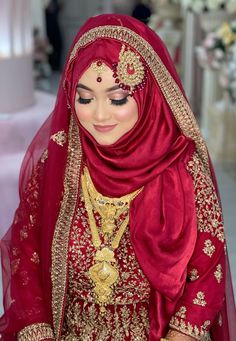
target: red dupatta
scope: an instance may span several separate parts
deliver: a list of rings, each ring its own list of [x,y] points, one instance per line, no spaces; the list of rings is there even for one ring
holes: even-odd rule
[[[103,15],[89,19],[74,40],[59,90],[56,104],[52,114],[36,136],[28,150],[22,166],[20,185],[21,203],[16,220],[2,242],[2,249],[7,250],[3,257],[5,289],[5,306],[6,312],[0,322],[0,330],[6,340],[14,340],[18,331],[30,324],[43,322],[53,324],[56,338],[59,339],[65,301],[66,285],[66,264],[68,236],[76,205],[79,187],[80,166],[82,159],[87,163],[96,188],[103,194],[109,196],[121,196],[145,185],[145,191],[133,202],[130,213],[130,228],[131,238],[137,257],[153,289],[153,294],[150,315],[151,328],[150,333],[150,340],[157,340],[165,331],[176,304],[183,291],[186,278],[186,267],[193,252],[196,239],[196,218],[192,179],[186,171],[186,166],[196,148],[208,174],[210,169],[206,148],[186,99],[172,62],[163,44],[156,34],[147,27],[130,17],[119,15]],[[144,89],[136,92],[134,96],[139,108],[139,120],[135,127],[112,146],[106,147],[98,145],[89,134],[79,126],[73,111],[75,87],[82,72],[96,59],[102,59],[109,65],[116,61],[122,44],[127,45],[140,55],[147,71],[147,83]],[[23,278],[14,279],[11,273],[13,249],[21,247],[22,240],[13,237],[22,232],[22,226],[27,226],[29,234],[29,207],[26,208],[25,191],[42,153],[46,148],[49,158],[38,175],[39,189],[39,206],[35,207],[39,232],[37,246],[40,258],[40,275],[33,269],[27,301],[23,299],[29,290],[28,285],[17,292],[11,289],[16,287]],[[23,311],[31,311],[33,306],[35,312],[27,315]],[[22,261],[19,267],[28,265]],[[163,310],[159,319],[158,310]],[[37,276],[40,276],[40,287],[38,283]],[[35,297],[41,298],[35,303]]]

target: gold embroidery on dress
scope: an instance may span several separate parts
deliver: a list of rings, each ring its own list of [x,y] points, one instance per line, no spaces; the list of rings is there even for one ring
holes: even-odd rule
[[[206,232],[211,234],[212,237],[216,236],[223,243],[225,239],[224,234],[224,228],[223,223],[222,212],[219,201],[217,197],[215,189],[209,176],[205,173],[203,165],[196,153],[193,156],[192,160],[188,162],[187,168],[190,174],[192,175],[194,184],[196,199],[196,209],[198,221],[198,230],[201,232]]]
[[[192,281],[194,281],[198,279],[199,278],[198,271],[196,268],[193,268],[190,272],[189,280],[190,279]]]
[[[208,239],[207,241],[206,239],[204,243],[205,247],[203,249],[204,252],[207,256],[212,257],[212,256],[215,251],[215,247],[212,243],[212,241]]]
[[[27,226],[23,226],[23,227],[20,231],[20,239],[21,241],[28,238],[28,230]]]
[[[64,130],[60,131],[59,131],[51,136],[50,139],[52,140],[60,146],[62,146],[66,143],[67,139],[66,132],[65,134]]]
[[[202,341],[211,341],[210,333],[206,330],[208,329],[210,325],[210,321],[208,320],[205,321],[202,326],[199,326],[193,325],[189,322],[187,322],[182,319],[175,316],[173,316],[170,321],[170,327],[187,335],[191,336],[196,339]]]
[[[214,275],[218,283],[220,283],[223,277],[222,267],[221,264],[218,264],[216,268],[216,272],[215,270]]]
[[[20,259],[18,258],[19,259],[15,259],[11,261],[11,271],[12,275],[16,274],[19,268],[20,263]]]
[[[101,315],[96,304],[78,303],[71,302],[67,310],[66,322],[64,326],[61,341],[82,341],[86,340],[103,341],[109,340],[124,341],[126,336],[131,338],[131,340],[144,341],[148,340],[149,325],[148,310],[146,306],[138,307],[134,305],[115,306],[113,311],[108,308],[106,315]]]
[[[195,305],[204,306],[202,307],[206,306],[205,295],[202,291],[199,291],[197,294],[197,296],[194,300],[193,298],[193,302]]]
[[[40,259],[38,253],[36,252],[35,251],[32,255],[31,259],[30,259],[33,263],[38,264],[40,263]]]
[[[52,329],[50,325],[45,323],[37,323],[26,327],[17,334],[17,340],[20,341],[33,341],[47,339],[54,339],[54,337]]]
[[[185,306],[181,306],[179,310],[179,312],[178,310],[175,314],[175,316],[177,316],[183,319],[186,319],[186,315],[187,309]]]

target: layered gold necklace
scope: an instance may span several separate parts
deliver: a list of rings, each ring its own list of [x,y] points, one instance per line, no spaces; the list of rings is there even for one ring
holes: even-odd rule
[[[106,312],[106,306],[109,302],[112,296],[115,284],[118,282],[119,276],[119,272],[117,268],[117,262],[115,258],[114,250],[118,248],[121,239],[127,227],[129,220],[129,209],[131,201],[142,191],[142,188],[132,193],[119,198],[111,198],[103,196],[99,193],[97,191],[93,184],[87,168],[85,166],[84,172],[81,178],[82,189],[85,205],[87,211],[90,229],[91,230],[92,242],[97,251],[94,258],[94,264],[88,269],[88,274],[94,285],[93,290],[97,302],[100,306],[101,314]],[[98,229],[94,215],[94,212],[98,212],[101,217],[101,229]],[[116,233],[114,232],[116,227],[116,222],[122,215],[126,216],[122,223],[120,225]],[[104,241],[103,243],[100,235],[102,235]]]

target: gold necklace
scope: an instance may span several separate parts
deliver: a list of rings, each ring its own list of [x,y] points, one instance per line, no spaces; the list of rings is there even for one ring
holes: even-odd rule
[[[97,250],[94,259],[94,264],[89,269],[88,274],[94,285],[93,291],[96,297],[96,301],[100,306],[100,312],[105,314],[106,310],[105,306],[108,304],[113,293],[113,289],[119,278],[119,272],[117,268],[117,263],[115,257],[114,250],[118,248],[121,239],[127,227],[129,220],[128,213],[131,201],[141,192],[143,188],[139,189],[132,193],[119,198],[111,198],[103,196],[99,193],[98,193],[93,184],[87,168],[85,166],[84,172],[81,178],[82,191],[84,196],[85,206],[88,214],[88,218],[91,231],[93,245]],[[102,232],[104,236],[104,247],[102,243],[94,216],[93,209],[99,213],[102,219]],[[127,214],[126,218],[124,219],[115,235],[111,238],[113,234],[115,226],[115,220],[123,214]]]

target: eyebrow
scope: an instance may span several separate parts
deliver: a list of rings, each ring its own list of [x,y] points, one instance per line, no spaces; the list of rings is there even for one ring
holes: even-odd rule
[[[94,92],[93,90],[86,86],[80,83],[78,83],[78,86],[77,84],[76,89],[80,89],[79,88],[90,91],[90,92]],[[115,90],[120,89],[119,85],[116,85],[111,87],[107,89],[106,88],[106,92],[114,91]]]

